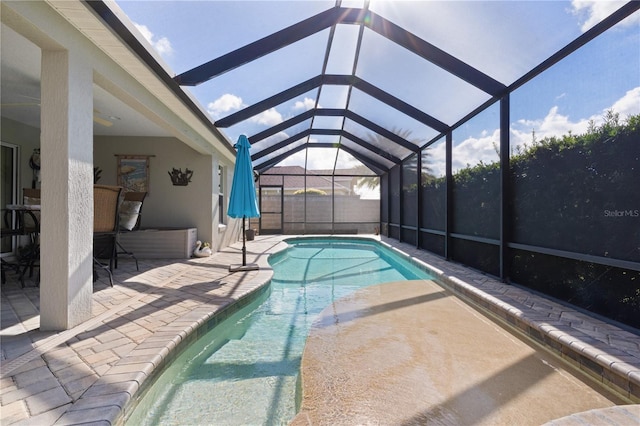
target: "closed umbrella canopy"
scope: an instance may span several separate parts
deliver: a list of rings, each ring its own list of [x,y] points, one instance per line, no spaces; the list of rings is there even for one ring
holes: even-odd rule
[[[251,146],[245,135],[240,135],[236,144],[237,154],[229,204],[227,215],[233,218],[252,218],[259,217],[260,213],[257,204],[252,164],[249,151]]]
[[[233,218],[242,218],[242,236],[243,240],[242,253],[242,266],[230,266],[229,270],[232,272],[240,270],[247,270],[258,269],[257,264],[247,265],[246,261],[245,218],[260,217],[259,210],[257,204],[255,187],[253,175],[253,170],[249,151],[251,146],[246,135],[240,135],[236,144],[237,153],[230,199],[227,215]]]

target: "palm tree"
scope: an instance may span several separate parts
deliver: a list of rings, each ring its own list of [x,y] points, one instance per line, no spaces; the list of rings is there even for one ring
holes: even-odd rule
[[[379,176],[363,176],[358,179],[356,186],[359,188],[375,189],[379,184]],[[377,133],[371,133],[366,137],[362,139],[370,141],[372,145],[381,147],[395,144],[387,138]],[[418,146],[426,141],[422,139],[414,138],[411,137],[412,131],[399,129],[394,127],[391,132]],[[421,174],[423,183],[428,181],[434,178],[431,169],[425,164],[427,164],[425,160],[429,155],[426,149],[422,153],[422,167]],[[370,172],[368,168],[362,164],[353,169],[356,173],[361,172],[364,174],[369,174]]]

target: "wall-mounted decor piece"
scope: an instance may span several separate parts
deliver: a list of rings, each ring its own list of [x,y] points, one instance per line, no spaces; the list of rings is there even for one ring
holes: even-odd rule
[[[101,177],[102,169],[99,167],[94,167],[94,184],[98,183]]]
[[[185,172],[180,169],[172,168],[172,171],[168,172],[168,173],[174,186],[187,186],[190,181],[193,174],[195,172],[187,168]]]
[[[40,152],[40,148],[35,148],[29,160],[29,165],[32,170],[33,177],[32,182],[32,189],[35,189],[38,182],[40,182],[40,171],[41,165]]]
[[[125,191],[138,192],[149,192],[149,160],[151,156],[127,155],[116,155],[117,159],[117,184],[123,187]]]

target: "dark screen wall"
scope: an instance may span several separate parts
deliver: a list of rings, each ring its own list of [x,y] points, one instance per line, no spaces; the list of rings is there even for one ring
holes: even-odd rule
[[[381,178],[381,229],[388,230],[387,235],[500,278],[507,282],[524,286],[617,321],[640,329],[640,118],[639,111],[624,107],[632,92],[640,90],[639,41],[637,37],[626,46],[609,46],[605,33],[470,119],[422,148],[419,161],[413,154]],[[580,87],[580,73],[595,72],[602,76],[600,88]],[[584,98],[579,111],[563,111],[562,96]],[[629,69],[624,70],[608,65],[607,56],[627,55]],[[569,88],[559,86],[559,74],[576,76]],[[592,102],[594,90],[599,94],[599,105]]]

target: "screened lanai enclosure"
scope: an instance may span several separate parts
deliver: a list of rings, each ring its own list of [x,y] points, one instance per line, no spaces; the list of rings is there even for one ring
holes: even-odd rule
[[[262,217],[250,225],[261,233],[379,233],[522,286],[640,329],[640,11],[640,2],[406,1],[336,2],[232,2],[238,21],[238,32],[214,42],[215,14],[208,16],[207,48],[199,49],[192,68],[176,75],[174,82],[212,100],[207,111],[232,142],[242,133],[249,137]],[[268,11],[269,20],[259,18]]]

